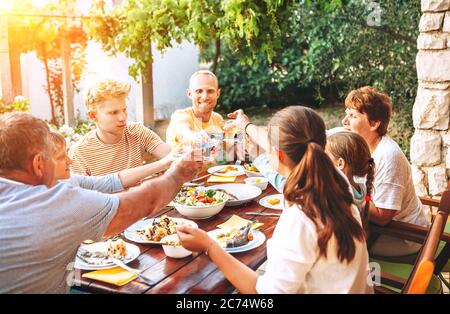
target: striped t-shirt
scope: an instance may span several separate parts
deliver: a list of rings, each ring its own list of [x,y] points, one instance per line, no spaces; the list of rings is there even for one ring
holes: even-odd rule
[[[71,171],[75,173],[91,176],[99,176],[117,172],[142,165],[144,160],[143,156],[145,152],[152,153],[157,146],[164,143],[158,135],[140,123],[128,123],[124,131],[122,139],[117,144],[106,144],[99,140],[96,134],[96,130],[93,130],[87,134],[79,141],[73,145],[69,151],[69,156],[72,160]]]

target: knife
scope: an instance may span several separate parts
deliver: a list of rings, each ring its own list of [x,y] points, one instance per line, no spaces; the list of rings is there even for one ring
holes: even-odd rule
[[[281,216],[281,214],[275,213],[269,213],[253,212],[247,212],[243,214],[247,215],[262,216],[273,216],[277,217]]]

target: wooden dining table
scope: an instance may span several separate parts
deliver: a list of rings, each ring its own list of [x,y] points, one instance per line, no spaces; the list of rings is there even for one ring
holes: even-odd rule
[[[140,248],[140,255],[127,265],[141,271],[141,273],[152,280],[156,284],[148,285],[138,278],[120,287],[110,284],[82,277],[81,275],[89,271],[75,269],[75,286],[82,291],[94,293],[141,294],[224,294],[233,292],[234,288],[208,256],[203,253],[194,253],[186,258],[176,259],[166,256],[161,245],[133,243]],[[207,219],[196,219],[195,221],[201,229],[208,231],[216,229],[218,225],[226,221],[233,215],[237,215],[243,218],[264,223],[259,229],[266,236],[266,240],[262,245],[249,251],[233,254],[236,258],[249,267],[255,270],[265,262],[267,257],[266,250],[266,242],[271,236],[278,220],[278,216],[254,216],[244,214],[248,212],[281,213],[281,211],[266,208],[258,204],[258,200],[266,196],[279,193],[269,184],[268,188],[264,190],[260,196],[248,203],[238,206],[226,206],[219,214]],[[165,214],[170,217],[184,217],[171,207],[167,207],[156,215],[158,216]],[[237,177],[235,183],[242,183],[246,175]],[[207,183],[206,185],[214,185],[218,183]]]

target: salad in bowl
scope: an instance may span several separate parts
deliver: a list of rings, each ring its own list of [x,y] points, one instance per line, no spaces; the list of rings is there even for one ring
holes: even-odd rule
[[[228,199],[228,195],[224,192],[205,188],[203,187],[192,187],[188,188],[183,188],[174,199],[174,208],[181,214],[188,217],[200,219],[212,217],[221,211],[225,205]]]

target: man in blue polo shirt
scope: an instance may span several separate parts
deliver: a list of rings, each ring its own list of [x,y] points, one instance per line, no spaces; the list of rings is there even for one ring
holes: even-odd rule
[[[52,145],[48,128],[42,120],[25,113],[8,113],[0,116],[0,289],[0,293],[66,293],[69,288],[66,283],[66,266],[74,261],[78,246],[85,239],[100,240],[102,236],[115,235],[139,219],[155,213],[169,203],[180,189],[183,183],[192,179],[200,165],[187,156],[174,162],[167,172],[158,178],[147,181],[135,188],[112,195],[83,189],[66,181],[54,181],[54,163],[52,157]]]

